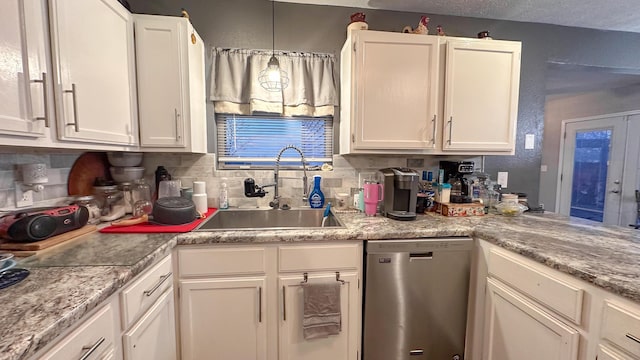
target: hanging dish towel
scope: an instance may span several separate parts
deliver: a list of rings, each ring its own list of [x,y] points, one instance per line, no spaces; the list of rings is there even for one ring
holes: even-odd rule
[[[303,297],[304,301],[303,322],[303,333],[305,340],[328,337],[330,335],[336,335],[340,333],[341,329],[341,302],[340,297],[341,283],[339,282],[324,284],[312,284],[308,283],[303,285]]]

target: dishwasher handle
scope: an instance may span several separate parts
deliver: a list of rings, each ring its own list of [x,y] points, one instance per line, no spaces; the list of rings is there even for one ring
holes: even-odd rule
[[[409,254],[409,258],[410,262],[415,261],[425,260],[429,260],[433,259],[433,252],[429,251],[431,252],[413,253],[411,253]]]

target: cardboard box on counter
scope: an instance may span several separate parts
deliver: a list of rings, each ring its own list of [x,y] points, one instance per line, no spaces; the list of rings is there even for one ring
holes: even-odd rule
[[[460,217],[467,216],[480,216],[484,215],[484,205],[478,202],[472,203],[437,203],[436,211],[444,216]]]

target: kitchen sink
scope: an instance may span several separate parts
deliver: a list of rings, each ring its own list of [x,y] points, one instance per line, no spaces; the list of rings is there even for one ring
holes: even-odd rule
[[[267,209],[237,209],[219,210],[211,217],[202,223],[195,231],[241,230],[285,229],[304,229],[321,228],[324,211],[324,209],[312,209],[291,209],[287,210]],[[345,227],[335,214],[331,211],[324,225],[325,228],[338,228]]]

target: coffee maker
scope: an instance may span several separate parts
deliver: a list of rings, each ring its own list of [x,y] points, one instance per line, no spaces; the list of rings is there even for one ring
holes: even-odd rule
[[[379,170],[378,175],[383,186],[383,196],[381,206],[381,214],[395,220],[416,220],[416,208],[419,178],[419,174],[413,170],[408,168],[387,168]]]
[[[469,184],[467,179],[465,176],[474,173],[474,161],[440,161],[440,167],[444,172],[444,177],[443,181],[452,184],[452,188],[450,201],[453,203],[468,203],[472,202],[472,197],[470,193]]]

